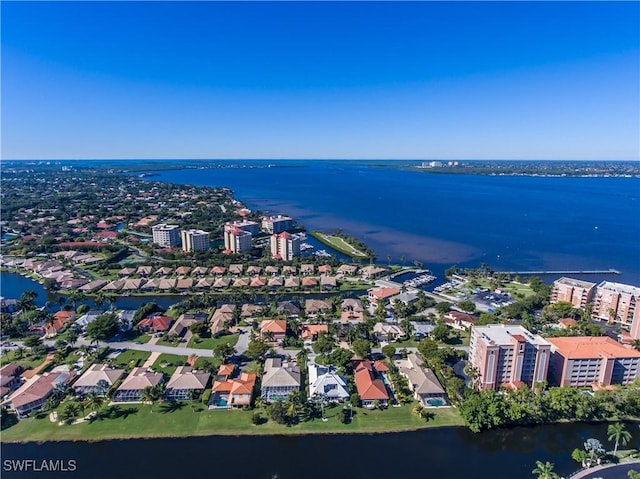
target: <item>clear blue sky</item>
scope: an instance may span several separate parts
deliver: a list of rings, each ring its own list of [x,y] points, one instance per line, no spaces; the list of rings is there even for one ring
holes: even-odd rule
[[[65,158],[251,158],[640,159],[640,4],[636,2],[502,2],[316,3],[129,2],[2,2],[2,159]]]

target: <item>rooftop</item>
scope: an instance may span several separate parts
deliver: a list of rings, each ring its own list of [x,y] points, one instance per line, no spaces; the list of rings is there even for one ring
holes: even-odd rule
[[[626,347],[606,335],[601,337],[560,337],[548,339],[554,349],[558,351],[561,355],[569,359],[580,359],[604,357],[615,358],[640,358],[640,352],[628,347]]]

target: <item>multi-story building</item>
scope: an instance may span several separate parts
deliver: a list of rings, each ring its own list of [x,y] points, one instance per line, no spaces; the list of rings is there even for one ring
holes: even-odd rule
[[[551,294],[551,303],[562,302],[569,302],[576,308],[584,308],[586,304],[592,300],[596,284],[590,282],[569,278],[563,277],[555,281],[554,281]]]
[[[477,383],[481,389],[497,389],[502,386],[517,387],[521,382],[532,386],[546,380],[550,353],[550,343],[538,335],[534,335],[521,326],[497,324],[482,326],[473,326],[471,333],[469,355],[469,362],[475,369],[477,373]]]
[[[252,234],[249,232],[235,226],[231,225],[224,227],[224,238],[225,250],[228,252],[237,254],[247,252],[252,249]]]
[[[637,304],[640,300],[640,288],[623,284],[604,281],[597,285],[595,295],[593,309],[593,319],[605,320],[611,323],[617,323],[632,330],[632,337],[638,340],[638,329],[640,329],[640,309]],[[634,329],[636,334],[634,337]]]
[[[254,236],[258,234],[260,230],[260,226],[258,222],[247,220],[238,221],[230,222],[226,223],[226,226],[233,226],[241,229],[250,233]]]
[[[293,228],[294,222],[291,217],[280,215],[276,215],[278,216],[262,217],[262,229],[268,233],[273,234],[281,233],[289,230]]]
[[[153,243],[154,243],[162,247],[171,247],[176,246],[180,244],[180,231],[178,225],[159,224],[152,227]]]
[[[613,384],[628,385],[639,377],[640,367],[640,352],[625,346],[606,336],[600,337],[560,337],[547,339],[551,344],[551,357],[549,365],[549,375],[550,383],[554,385],[583,387],[594,385],[604,387]]]
[[[193,229],[187,230],[181,230],[182,244],[182,248],[184,252],[204,251],[208,250],[210,245],[209,240],[209,233],[201,230]]]
[[[286,231],[278,234],[274,234],[271,236],[270,245],[271,256],[273,259],[286,260],[292,260],[294,257],[299,256],[300,252],[301,237],[299,235],[288,233]]]

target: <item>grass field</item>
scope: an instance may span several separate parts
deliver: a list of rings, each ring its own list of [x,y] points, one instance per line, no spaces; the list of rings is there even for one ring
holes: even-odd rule
[[[188,346],[190,348],[207,349],[212,350],[215,345],[222,343],[227,343],[233,346],[238,342],[239,334],[234,334],[213,338],[201,338],[200,342],[196,342],[194,338],[189,341]]]
[[[151,353],[146,351],[126,350],[121,353],[115,358],[114,363],[123,367],[128,366],[140,366],[150,357]]]
[[[334,235],[329,235],[319,232],[314,232],[310,234],[323,243],[335,249],[336,250],[354,258],[368,258],[368,254],[365,253],[359,250],[348,243],[342,238]]]
[[[254,411],[235,410],[213,411],[203,410],[203,406],[198,402],[195,413],[189,404],[182,403],[177,409],[155,404],[152,408],[148,405],[115,405],[113,416],[88,423],[59,426],[44,418],[28,418],[2,432],[2,442],[65,440],[90,440],[145,437],[169,437],[215,435],[262,435],[284,434],[288,435],[322,433],[367,433],[412,430],[423,428],[462,425],[462,421],[455,408],[434,409],[435,417],[429,420],[421,419],[412,413],[413,403],[397,408],[392,407],[383,411],[354,408],[353,421],[349,424],[341,424],[337,418],[341,406],[326,410],[327,421],[316,420],[288,427],[270,421],[257,427],[250,422]]]
[[[156,360],[153,365],[153,370],[161,372],[169,376],[173,374],[178,366],[185,364],[187,360],[187,356],[183,356],[170,354],[161,354]]]

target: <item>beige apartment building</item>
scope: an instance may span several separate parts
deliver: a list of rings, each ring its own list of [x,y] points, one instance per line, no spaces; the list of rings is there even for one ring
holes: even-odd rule
[[[638,335],[640,327],[640,309],[637,304],[640,298],[640,288],[624,284],[604,281],[597,286],[593,303],[593,319],[604,320],[613,323],[617,323],[631,330],[631,334],[634,339],[639,339]]]
[[[477,373],[476,379],[478,386],[482,389],[498,389],[503,386],[510,387],[517,387],[522,383],[532,386],[541,382],[546,381],[550,354],[550,343],[538,335],[534,335],[521,326],[497,324],[482,326],[474,326],[471,331],[469,355],[469,361]]]
[[[224,229],[224,237],[225,251],[231,253],[239,254],[240,253],[249,252],[252,248],[252,234],[249,232],[232,225],[226,225]]]
[[[261,226],[264,231],[271,234],[276,234],[284,232],[293,228],[294,222],[291,217],[280,215],[275,216],[263,217],[262,220]]]
[[[152,231],[153,243],[154,243],[162,247],[171,247],[176,246],[180,244],[180,231],[178,225],[159,224],[152,227]]]
[[[552,385],[565,386],[587,387],[591,386],[604,387],[614,384],[628,385],[636,379],[640,370],[640,352],[630,347],[626,347],[609,337],[604,336],[600,337],[560,337],[547,339],[551,344],[551,357],[549,367],[549,380]]]
[[[553,282],[551,297],[551,303],[562,302],[569,302],[576,308],[584,308],[587,303],[591,302],[595,291],[596,284],[590,282],[569,278],[563,277]]]
[[[270,244],[271,258],[279,260],[292,260],[294,257],[299,256],[300,252],[301,236],[293,234],[286,232],[271,235]]]
[[[181,233],[182,243],[182,247],[183,251],[188,252],[205,251],[209,249],[210,242],[209,241],[209,233],[201,230],[190,229],[188,230],[182,230]]]

